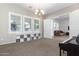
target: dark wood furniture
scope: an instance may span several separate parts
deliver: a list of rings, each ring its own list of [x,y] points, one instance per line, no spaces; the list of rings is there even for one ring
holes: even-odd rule
[[[79,56],[79,36],[70,38],[67,40],[63,42],[59,43],[60,52],[60,56],[61,56],[61,52],[62,50],[67,51],[67,56]]]
[[[64,32],[60,30],[55,30],[54,33],[55,36],[61,36],[65,35],[65,32]]]
[[[69,32],[64,33],[68,36],[69,36]]]

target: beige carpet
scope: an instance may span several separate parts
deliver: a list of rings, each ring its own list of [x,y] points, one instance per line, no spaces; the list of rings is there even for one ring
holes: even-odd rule
[[[63,41],[69,38],[65,36],[60,36],[62,37],[56,37],[53,39],[44,39],[29,41],[31,42],[17,43],[12,44],[2,45],[0,47],[0,55],[3,56],[59,56],[59,45],[58,47],[59,44],[58,43]]]

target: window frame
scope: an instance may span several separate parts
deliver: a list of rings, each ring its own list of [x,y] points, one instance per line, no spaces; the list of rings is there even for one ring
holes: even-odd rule
[[[23,16],[23,21],[22,27],[23,29],[23,33],[26,33],[31,32],[32,28],[32,17],[27,16]],[[31,19],[30,21],[31,25],[30,23],[30,29],[26,31],[24,29],[24,23],[25,19],[24,18],[30,18]]]
[[[36,32],[39,32],[40,31],[40,19],[38,18],[34,18],[34,20],[33,22],[33,26],[36,24],[35,23],[34,21],[36,20],[38,20],[39,22],[39,29],[36,29],[35,31],[35,27],[32,28],[34,28],[35,33]]]
[[[38,18],[36,18],[24,15],[17,13],[13,12],[9,12],[9,15],[8,20],[9,18],[8,23],[9,21],[8,26],[8,33],[15,34],[30,33],[33,33],[31,32],[35,33],[39,33],[40,31],[40,19]],[[20,16],[21,18],[21,23],[20,21],[21,25],[21,28],[20,29],[22,30],[18,31],[11,31],[11,15]],[[30,18],[31,18],[31,21],[30,30],[26,31],[24,31],[24,19],[25,17]],[[39,29],[35,30],[34,26],[34,22],[35,20],[39,20]]]
[[[55,30],[59,30],[59,23],[58,22],[54,22],[54,28]]]
[[[9,33],[22,33],[22,20],[22,15],[17,13],[11,12],[9,12]],[[21,29],[20,27],[21,30],[19,31],[11,31],[11,15],[20,16],[21,17],[20,21],[21,19],[20,23],[21,25]]]

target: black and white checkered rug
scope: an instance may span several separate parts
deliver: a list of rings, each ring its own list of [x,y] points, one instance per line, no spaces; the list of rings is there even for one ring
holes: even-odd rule
[[[25,35],[21,34],[23,35],[18,35],[16,39],[16,42],[22,42],[34,40],[42,38],[40,37],[40,33],[36,33],[34,34],[29,34]]]

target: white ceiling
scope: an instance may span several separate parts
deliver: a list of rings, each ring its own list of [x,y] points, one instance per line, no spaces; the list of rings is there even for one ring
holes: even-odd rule
[[[43,9],[45,13],[45,15],[48,14],[55,12],[62,9],[72,5],[75,3],[19,3],[18,5],[33,12],[35,12],[36,9]]]
[[[65,15],[61,15],[55,18],[55,20],[60,20],[58,21],[62,20],[61,21],[65,20],[69,20],[69,14],[63,14]]]

